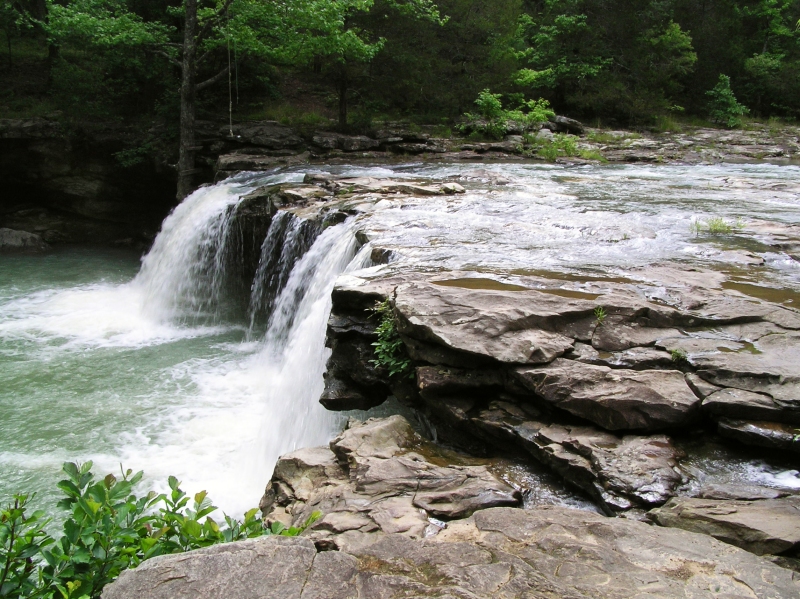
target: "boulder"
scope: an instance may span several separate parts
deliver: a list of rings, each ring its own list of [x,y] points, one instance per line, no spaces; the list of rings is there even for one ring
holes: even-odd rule
[[[713,393],[703,400],[702,409],[713,416],[747,420],[762,420],[767,421],[800,424],[800,395],[793,401],[783,401],[777,400],[767,394],[757,393],[736,388],[727,388]]]
[[[524,597],[532,599],[617,599],[645,596],[650,599],[794,599],[800,591],[796,574],[765,559],[705,536],[563,508],[544,508],[533,511],[497,507],[476,513],[472,518],[449,524],[446,530],[428,539],[413,539],[401,534],[376,535],[361,545],[351,544],[342,551],[316,551],[313,542],[304,538],[267,537],[211,547],[179,555],[156,557],[123,574],[103,591],[103,599],[320,599],[387,598],[495,599],[503,597]]]
[[[608,430],[635,430],[650,431],[686,425],[696,420],[700,400],[689,388],[682,373],[672,370],[638,371],[597,366],[560,358],[545,366],[532,368],[518,368],[512,372],[513,378],[523,386],[548,402],[570,413],[595,423]]]
[[[681,497],[672,499],[662,507],[651,511],[648,516],[659,525],[706,534],[759,555],[784,553],[800,546],[800,496],[790,496],[785,498],[749,501],[719,500]]]
[[[30,252],[39,252],[47,250],[50,246],[37,234],[6,228],[0,228],[0,253],[5,252],[17,252],[21,251]]]
[[[373,533],[400,533],[420,539],[433,525],[428,517],[452,519],[467,517],[477,510],[498,506],[519,505],[521,498],[520,493],[495,476],[487,467],[457,454],[443,454],[442,450],[421,438],[401,415],[383,419],[373,419],[363,423],[353,421],[348,429],[331,442],[330,448],[303,449],[280,458],[260,505],[266,521],[280,521],[286,524],[301,524],[317,510],[324,515],[313,527],[313,536],[318,543],[340,544],[339,534],[349,532],[348,538]]]
[[[556,126],[556,131],[559,132],[569,133],[577,135],[583,135],[585,132],[585,126],[577,120],[562,116],[557,115],[550,117],[549,121]]]
[[[292,128],[285,126],[273,121],[263,121],[237,124],[233,124],[233,139],[239,143],[266,148],[271,150],[298,149],[302,147],[304,142],[295,132]],[[223,138],[229,138],[230,133],[228,127],[224,127],[219,130],[218,135]]]
[[[380,145],[380,141],[364,136],[353,136],[330,132],[318,132],[314,134],[312,141],[314,145],[327,150],[338,149],[348,152],[366,151],[378,148]]]
[[[717,484],[711,483],[702,485],[697,494],[700,497],[706,499],[731,500],[751,500],[774,499],[786,496],[787,492],[771,488],[754,485],[742,484]]]

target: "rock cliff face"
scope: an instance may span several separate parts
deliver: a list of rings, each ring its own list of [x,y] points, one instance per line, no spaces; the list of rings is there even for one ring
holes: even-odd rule
[[[136,133],[116,124],[64,125],[50,119],[0,119],[0,175],[4,183],[3,201],[0,205],[0,226],[38,234],[48,243],[69,242],[115,243],[126,245],[146,245],[174,204],[174,168],[165,156],[156,160],[151,156],[135,166],[123,167],[115,155],[136,145]],[[415,156],[451,162],[524,159],[541,160],[536,143],[515,133],[497,142],[476,143],[456,138],[436,138],[432,128],[422,129],[408,124],[385,122],[368,135],[347,135],[326,131],[301,132],[272,121],[236,123],[233,127],[200,121],[197,126],[197,184],[221,179],[241,171],[260,171],[312,162],[395,161]],[[698,129],[685,132],[643,136],[633,132],[589,130],[573,120],[557,116],[541,130],[552,138],[552,131],[575,135],[576,147],[585,156],[601,156],[609,162],[677,162],[688,163],[751,160],[795,160],[800,154],[800,134],[796,128],[731,131]],[[557,162],[574,164],[593,162],[578,156],[562,156]],[[797,253],[797,244],[792,241],[784,250]]]
[[[128,245],[148,244],[157,231],[161,222],[175,203],[171,174],[147,164],[124,168],[113,155],[124,149],[125,132],[113,128],[80,132],[68,132],[57,123],[43,119],[21,120],[0,120],[0,178],[3,182],[2,200],[0,204],[0,226],[40,235],[46,243],[72,242],[117,243]]]

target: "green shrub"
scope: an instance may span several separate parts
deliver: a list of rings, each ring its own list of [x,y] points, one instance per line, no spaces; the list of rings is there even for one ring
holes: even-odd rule
[[[397,331],[392,306],[388,299],[376,305],[374,312],[381,319],[376,331],[379,339],[371,345],[374,347],[375,358],[370,362],[376,366],[387,369],[390,377],[406,377],[413,378],[414,370],[404,344]]]
[[[192,502],[174,477],[169,478],[170,493],[137,496],[133,489],[142,480],[143,472],[124,471],[120,479],[111,474],[97,481],[91,471],[92,462],[79,465],[65,462],[63,469],[68,477],[57,484],[64,496],[57,506],[68,511],[61,538],[53,539],[44,529],[49,522],[40,510],[26,516],[29,497],[25,495],[14,496],[14,502],[0,511],[0,592],[2,598],[93,599],[99,597],[105,585],[116,579],[121,572],[157,555],[173,554],[221,543],[272,534],[296,536],[321,516],[317,512],[301,527],[286,528],[279,523],[268,529],[256,515],[258,509],[251,509],[241,522],[225,515],[222,527],[209,515],[216,511],[205,491],[196,494]]]
[[[742,221],[738,219],[732,222],[730,222],[721,217],[709,217],[706,221],[696,220],[691,223],[690,228],[696,235],[703,233],[714,235],[727,235],[739,230],[743,227]]]
[[[555,114],[550,107],[549,102],[543,99],[535,100],[521,100],[519,107],[513,110],[507,110],[503,108],[500,94],[494,94],[488,89],[484,89],[479,95],[475,103],[478,108],[478,113],[465,113],[464,118],[468,121],[459,127],[461,134],[478,133],[492,139],[501,139],[508,131],[510,122],[515,122],[525,127],[546,121]]]
[[[558,157],[572,157],[582,155],[577,146],[577,142],[574,136],[563,134],[555,134],[550,140],[532,136],[526,136],[525,140],[536,148],[532,155],[550,162],[554,162]]]
[[[579,150],[578,155],[579,157],[585,160],[594,160],[602,162],[607,162],[607,160],[600,151],[592,149]]]
[[[709,90],[706,94],[710,99],[708,105],[709,117],[712,122],[723,125],[730,128],[740,127],[742,124],[742,117],[749,113],[749,109],[737,101],[730,86],[730,79],[728,76],[721,74],[717,83],[713,89]]]

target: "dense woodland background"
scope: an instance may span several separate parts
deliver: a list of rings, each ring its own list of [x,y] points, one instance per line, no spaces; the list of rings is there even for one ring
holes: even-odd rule
[[[187,6],[197,2],[197,82],[207,82],[196,98],[198,118],[227,122],[230,107],[236,120],[272,118],[307,127],[322,127],[346,110],[347,129],[363,131],[375,120],[403,118],[447,127],[472,108],[481,89],[503,94],[504,105],[511,107],[525,99],[546,98],[558,113],[608,126],[668,127],[673,120],[707,118],[708,93],[723,74],[729,76],[735,97],[757,118],[800,118],[800,0],[437,0],[435,4],[427,0],[213,0],[1,0],[0,21],[6,44],[0,59],[0,117],[55,116],[63,120],[138,122],[144,132],[160,122],[163,136],[177,135]]]

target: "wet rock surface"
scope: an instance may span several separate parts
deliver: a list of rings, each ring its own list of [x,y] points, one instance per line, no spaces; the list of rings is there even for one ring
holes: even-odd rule
[[[503,507],[479,511],[473,517],[455,523],[432,539],[416,540],[400,534],[376,535],[367,543],[337,551],[317,552],[309,539],[269,537],[214,547],[180,555],[155,558],[123,574],[103,592],[104,599],[174,599],[194,597],[213,599],[319,598],[430,597],[474,598],[525,597],[540,599],[612,599],[643,596],[666,599],[722,597],[788,599],[797,596],[800,586],[796,573],[708,536],[560,508],[527,511]]]
[[[718,430],[721,435],[750,445],[788,451],[800,454],[800,427],[781,423],[758,421],[746,421],[723,418],[718,421]]]
[[[48,249],[50,247],[40,236],[36,234],[4,228],[0,228],[0,252],[16,252],[20,251],[29,252],[40,252]]]

